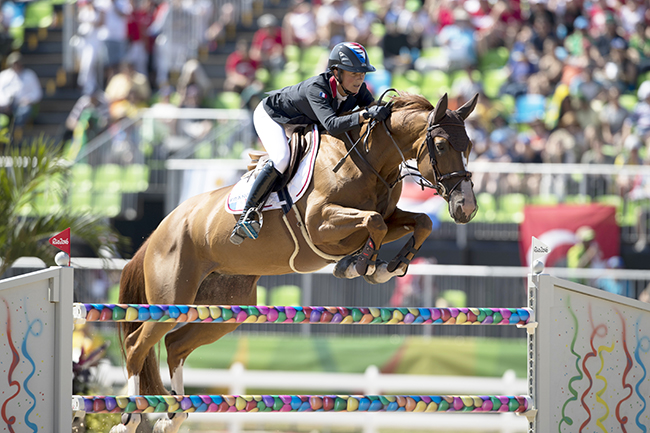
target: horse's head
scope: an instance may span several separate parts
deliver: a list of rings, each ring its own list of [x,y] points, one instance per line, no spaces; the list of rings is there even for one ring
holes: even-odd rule
[[[465,129],[464,121],[475,108],[478,98],[478,94],[471,100],[455,111],[447,109],[447,95],[445,94],[438,102],[435,108],[428,113],[426,134],[417,151],[417,159],[418,169],[423,177],[427,179],[448,203],[450,214],[456,223],[468,223],[474,216],[477,210],[476,199],[472,188],[471,173],[467,169],[467,163],[472,146]]]

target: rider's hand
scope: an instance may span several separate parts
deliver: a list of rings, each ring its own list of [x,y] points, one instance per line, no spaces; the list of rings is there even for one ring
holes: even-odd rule
[[[370,107],[364,112],[363,117],[368,120],[369,118],[374,119],[380,122],[384,121],[390,114],[390,109],[386,106],[375,105]]]

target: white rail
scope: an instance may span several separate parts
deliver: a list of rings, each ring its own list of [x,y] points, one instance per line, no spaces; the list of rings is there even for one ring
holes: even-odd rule
[[[526,379],[517,379],[514,370],[507,370],[502,377],[437,376],[429,375],[381,374],[375,365],[369,366],[363,374],[344,373],[246,370],[243,364],[236,362],[228,369],[197,369],[183,368],[183,378],[185,387],[212,388],[227,388],[230,395],[246,394],[250,388],[274,391],[287,390],[303,390],[307,391],[316,389],[327,392],[370,394],[368,395],[405,393],[414,394],[485,395],[493,394],[502,395],[524,395],[527,390]],[[126,384],[127,375],[124,368],[101,364],[97,372],[97,378],[102,386],[118,386]],[[166,386],[171,386],[168,370],[161,368],[161,375]]]
[[[530,271],[529,267],[506,266],[443,265],[428,264],[411,264],[409,268],[409,274],[414,275],[485,277],[525,277]],[[559,278],[583,278],[590,279],[602,277],[608,277],[625,280],[634,280],[641,281],[650,280],[650,270],[638,269],[578,269],[554,267],[547,267],[546,271]],[[72,266],[78,269],[90,269],[121,270],[129,261],[125,259],[75,258],[71,258]],[[36,269],[47,267],[43,261],[35,257],[24,257],[13,263],[12,268],[31,268]],[[315,272],[317,274],[331,274],[333,270],[333,264]]]

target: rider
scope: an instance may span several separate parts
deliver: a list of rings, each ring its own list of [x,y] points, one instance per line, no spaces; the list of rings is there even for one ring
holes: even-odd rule
[[[336,135],[354,128],[365,119],[385,120],[390,114],[389,107],[376,105],[368,107],[375,100],[364,83],[365,74],[377,70],[370,64],[365,48],[360,44],[353,42],[344,42],[336,45],[330,52],[327,71],[297,84],[273,92],[261,101],[254,112],[253,121],[263,146],[269,155],[269,160],[259,173],[254,182],[241,216],[230,237],[232,244],[240,245],[246,237],[256,239],[261,225],[255,218],[256,211],[268,198],[276,184],[288,167],[290,159],[290,152],[284,124],[321,124],[329,134]],[[358,112],[340,115],[353,109],[357,106],[367,108]]]

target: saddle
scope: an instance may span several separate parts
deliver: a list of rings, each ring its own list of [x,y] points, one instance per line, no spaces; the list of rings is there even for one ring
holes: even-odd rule
[[[285,125],[285,129],[288,133],[289,138],[290,156],[290,163],[281,180],[274,188],[276,192],[286,187],[296,174],[299,166],[302,161],[312,148],[314,144],[314,138],[319,141],[318,130],[309,125]],[[247,166],[249,173],[245,175],[252,175],[254,179],[269,158],[267,151],[253,150],[248,152],[251,159]],[[315,138],[313,134],[317,134]]]
[[[290,142],[291,152],[290,164],[263,208],[264,211],[281,208],[283,203],[299,200],[306,191],[312,177],[315,161],[319,146],[319,137],[318,130],[314,125],[302,126],[302,128],[294,128]],[[247,166],[248,170],[233,188],[226,201],[226,211],[234,214],[241,213],[253,183],[269,158],[268,154],[263,151],[249,151],[251,160]]]

